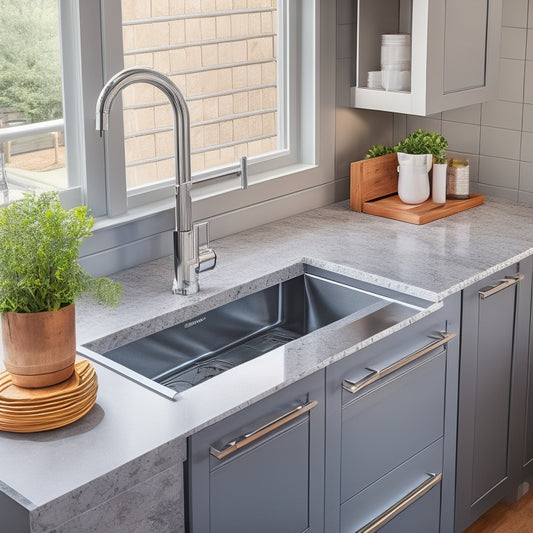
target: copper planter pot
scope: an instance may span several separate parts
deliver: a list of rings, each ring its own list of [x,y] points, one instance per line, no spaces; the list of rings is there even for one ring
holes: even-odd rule
[[[69,378],[73,373],[76,354],[75,315],[75,308],[74,303],[57,311],[50,311],[35,313],[19,313],[9,312],[2,314],[2,337],[4,353],[4,364],[6,369],[11,375],[12,380],[15,385],[28,388],[38,388],[57,384]]]

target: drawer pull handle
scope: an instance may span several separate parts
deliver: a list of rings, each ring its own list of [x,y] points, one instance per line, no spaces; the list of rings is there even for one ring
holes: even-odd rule
[[[366,368],[372,373],[358,381],[354,381],[347,379],[343,379],[343,388],[350,393],[354,394],[373,383],[421,357],[435,349],[445,344],[457,335],[455,333],[439,332],[430,337],[438,339],[425,346],[419,350],[399,360],[387,367],[381,370]]]
[[[429,478],[413,490],[406,495],[399,501],[362,528],[356,531],[355,533],[373,533],[377,531],[401,512],[423,496],[441,481],[443,475],[441,474],[428,473]]]
[[[318,405],[318,401],[312,401],[304,405],[301,405],[279,417],[258,428],[251,432],[241,436],[234,440],[227,443],[219,450],[211,445],[210,450],[210,454],[220,460],[253,442],[306,413]]]
[[[495,284],[485,287],[479,290],[479,294],[482,299],[484,299],[503,290],[508,287],[516,284],[524,279],[524,274],[518,273],[519,274],[507,276],[503,279],[498,280]]]

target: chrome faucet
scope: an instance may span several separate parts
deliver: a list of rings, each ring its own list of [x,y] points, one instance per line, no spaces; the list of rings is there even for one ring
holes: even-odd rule
[[[190,155],[190,124],[189,111],[184,96],[175,84],[165,75],[149,68],[133,67],[118,72],[106,83],[98,98],[96,106],[96,129],[102,137],[103,131],[108,129],[110,107],[114,99],[123,88],[135,83],[148,83],[160,89],[169,99],[174,115],[175,167],[176,190],[175,207],[175,228],[173,233],[174,255],[174,278],[172,289],[173,294],[187,295],[196,293],[199,289],[199,272],[215,268],[216,262],[216,253],[207,245],[200,247],[199,229],[204,225],[208,231],[207,223],[192,225],[192,206],[191,191],[192,185]],[[241,174],[241,188],[247,188],[246,158],[241,158],[241,169],[224,175]],[[220,175],[207,179],[224,177]]]

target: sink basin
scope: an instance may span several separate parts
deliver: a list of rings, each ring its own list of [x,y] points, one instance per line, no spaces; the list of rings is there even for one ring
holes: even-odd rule
[[[381,294],[352,279],[307,266],[306,272],[296,277],[230,302],[187,321],[101,354],[97,360],[106,364],[105,360],[111,363],[111,367],[117,369],[117,364],[132,371],[142,384],[156,383],[171,391],[166,395],[171,396],[244,362],[255,358],[318,329],[349,316],[351,320],[361,320],[370,315],[373,319],[373,331],[380,326],[379,318],[381,311],[391,306],[402,306],[406,312],[397,316],[404,318],[423,308],[422,301],[412,298],[399,300],[396,293],[382,289]],[[87,350],[82,353],[92,358],[96,355]],[[123,372],[127,376],[132,377],[131,372]],[[381,328],[389,327],[388,323]]]

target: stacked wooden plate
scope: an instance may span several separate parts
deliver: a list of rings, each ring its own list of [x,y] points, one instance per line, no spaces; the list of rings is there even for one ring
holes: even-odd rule
[[[13,385],[10,375],[7,371],[0,372],[0,430],[23,433],[42,431],[61,427],[77,420],[89,412],[96,401],[97,389],[97,377],[94,369],[90,362],[78,357],[76,361],[74,373],[69,379],[59,384],[47,387],[35,389],[24,388]]]

